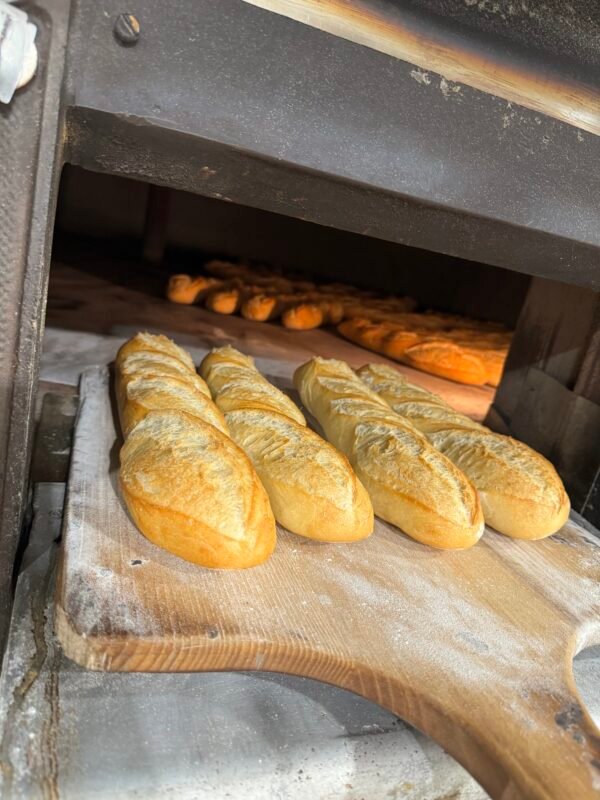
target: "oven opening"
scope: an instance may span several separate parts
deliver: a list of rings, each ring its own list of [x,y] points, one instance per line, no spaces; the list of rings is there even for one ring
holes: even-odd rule
[[[370,363],[391,366],[416,386],[429,390],[470,420],[534,443],[549,458],[556,453],[543,437],[548,419],[537,425],[533,386],[553,360],[569,361],[568,378],[556,368],[552,376],[572,392],[585,359],[583,328],[542,358],[539,354],[544,298],[554,298],[553,314],[565,299],[585,310],[593,307],[589,293],[513,270],[465,260],[357,234],[229,202],[67,166],[63,171],[57,211],[47,304],[38,407],[40,423],[59,420],[51,445],[38,435],[34,450],[34,475],[44,486],[68,480],[70,440],[82,372],[113,362],[119,347],[139,331],[166,334],[189,352],[197,365],[210,349],[229,345],[252,357],[265,376],[300,404],[290,374],[313,356],[343,360],[355,369]],[[139,786],[145,786],[141,773],[168,770],[184,782],[195,777],[184,742],[195,736],[212,756],[201,780],[217,780],[221,794],[236,790],[238,775],[217,753],[244,737],[247,725],[260,725],[247,758],[262,765],[252,779],[257,787],[269,786],[274,769],[294,775],[299,785],[320,779],[321,796],[329,782],[334,793],[342,784],[348,797],[385,797],[391,792],[409,793],[423,784],[425,762],[431,782],[453,796],[489,797],[473,776],[493,773],[485,753],[471,750],[467,769],[417,728],[440,732],[443,720],[394,713],[362,697],[362,677],[333,675],[334,688],[319,680],[286,674],[285,661],[267,660],[259,649],[244,671],[216,671],[127,675],[127,701],[116,687],[116,674],[103,674],[101,704],[84,692],[85,671],[63,679],[66,711],[78,727],[76,763],[94,750],[95,734],[82,723],[92,714],[100,727],[114,725],[114,780],[130,780],[130,717],[134,706],[145,730],[167,718],[175,746],[167,749],[159,736],[137,750]],[[443,610],[462,628],[444,658],[457,670],[465,648],[479,659],[489,646],[474,630],[481,623],[472,616],[475,605]],[[598,665],[598,649],[587,648],[575,658],[576,700],[598,721],[597,696],[592,690]],[[371,586],[358,596],[391,626],[407,610],[387,603]],[[432,344],[456,351],[456,360],[418,361],[409,351]],[[147,623],[119,610],[122,637],[148,634]],[[305,560],[325,558],[322,544],[303,540],[291,549]],[[138,577],[152,561],[143,548],[128,555],[126,567]],[[580,472],[571,476],[575,511],[584,510],[585,485]],[[331,616],[341,598],[318,594],[319,613]],[[77,660],[95,668],[104,663],[72,644]],[[217,622],[205,626],[206,637],[218,643],[226,634]],[[299,643],[306,638],[300,619],[286,634]],[[252,318],[257,299],[270,303],[266,318]],[[100,579],[112,580],[110,567],[96,564]],[[122,442],[117,436],[111,450],[112,471]],[[479,374],[464,370],[467,357],[478,363]],[[202,732],[195,729],[193,720],[201,715],[207,722]],[[575,724],[567,711],[556,714],[567,726]],[[485,372],[487,355],[495,357],[494,372]],[[414,631],[416,650],[423,644],[423,632]],[[90,786],[101,777],[91,769]],[[37,502],[51,506],[50,494]],[[513,654],[522,646],[515,638]],[[564,547],[573,546],[567,533]]]
[[[142,329],[166,332],[185,345],[202,347],[234,343],[254,357],[286,352],[291,362],[298,365],[314,354],[347,359],[354,368],[370,361],[399,364],[415,381],[440,392],[463,411],[479,421],[487,418],[531,279],[523,273],[472,262],[295,219],[254,208],[68,166],[64,169],[58,205],[46,321],[46,350],[42,379],[59,369],[77,370],[77,358],[62,360],[51,348],[60,347],[56,336],[85,351],[95,336],[127,337]],[[434,342],[446,346],[431,359],[426,349],[413,346]],[[173,276],[188,276],[182,284]]]

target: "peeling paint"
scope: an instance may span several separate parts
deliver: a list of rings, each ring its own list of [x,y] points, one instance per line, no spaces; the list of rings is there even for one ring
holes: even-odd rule
[[[443,76],[440,81],[439,87],[444,97],[448,98],[461,92],[462,87],[460,84],[449,81],[448,82]]]
[[[416,81],[421,84],[428,85],[431,83],[431,77],[428,72],[425,72],[418,69],[412,69],[410,73],[411,77]]]

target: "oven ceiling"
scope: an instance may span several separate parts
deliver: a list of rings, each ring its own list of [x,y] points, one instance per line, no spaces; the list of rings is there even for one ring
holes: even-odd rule
[[[68,160],[89,169],[126,175],[410,245],[599,289],[600,228],[598,224],[600,137],[463,84],[451,84],[438,75],[372,49],[237,0],[146,0],[139,8],[141,35],[137,45],[124,47],[113,36],[114,20],[123,7],[115,0],[80,0],[76,7],[68,59]],[[449,4],[442,2],[436,14],[423,3],[412,6],[423,24],[467,27],[463,19],[440,15]],[[555,71],[574,67],[561,53],[542,49],[538,20],[530,26],[541,49],[530,48],[534,60],[545,58]],[[496,32],[487,33],[499,51],[508,46]],[[596,69],[585,52],[578,69],[583,72]]]

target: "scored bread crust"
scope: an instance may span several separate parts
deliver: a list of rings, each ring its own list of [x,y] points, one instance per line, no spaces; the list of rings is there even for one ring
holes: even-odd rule
[[[487,373],[480,356],[468,351],[456,343],[433,339],[415,344],[407,349],[403,354],[402,359],[408,365],[435,375],[466,384],[475,385],[485,385],[487,378]]]
[[[216,349],[206,357],[200,368],[205,376],[216,402],[224,412],[232,437],[250,457],[268,493],[276,519],[290,531],[317,540],[335,542],[347,542],[365,538],[373,531],[373,509],[368,495],[345,457],[317,434],[307,428],[303,415],[291,400],[256,371],[253,360],[230,347]]]
[[[307,425],[304,417],[298,408],[288,396],[264,378],[256,368],[252,358],[241,353],[231,346],[225,346],[211,351],[203,360],[199,369],[201,375],[205,380],[216,404],[223,413],[244,408],[258,408],[278,412],[292,419],[302,425]]]
[[[371,364],[358,369],[359,377],[398,413],[407,419],[427,437],[431,443],[471,479],[479,492],[486,522],[498,531],[514,538],[529,539],[540,539],[555,533],[568,519],[570,503],[561,480],[551,463],[528,446],[509,437],[495,433],[450,408],[442,399],[424,389],[412,385],[396,370],[385,365]]]
[[[288,530],[316,540],[335,542],[348,542],[362,539],[370,535],[373,529],[373,509],[369,496],[352,469],[346,457],[310,429],[279,413],[257,409],[241,409],[225,414],[233,440],[249,455],[269,496],[276,519]]]
[[[359,478],[369,493],[376,514],[419,541],[437,548],[466,548],[476,543],[483,532],[483,518],[476,490],[468,479],[446,458],[438,452],[416,428],[390,409],[386,403],[363,383],[345,362],[315,358],[296,370],[294,381],[306,406],[321,424],[329,441],[347,455]]]
[[[229,438],[224,417],[212,401],[208,387],[196,373],[190,356],[165,337],[140,334],[121,348],[116,360],[116,392],[121,424],[126,440],[121,452],[120,484],[123,497],[133,520],[144,535],[154,543],[185,559],[207,567],[222,568],[245,568],[262,563],[274,549],[276,537],[275,521],[266,492],[245,453]]]
[[[132,378],[122,386],[119,372],[116,374],[117,394],[120,398],[119,411],[121,425],[125,438],[134,426],[151,411],[170,410],[183,411],[214,426],[225,434],[229,434],[224,416],[212,401],[192,384],[184,380],[169,376],[164,376],[147,378],[143,376]]]
[[[181,411],[150,411],[130,432],[121,450],[120,484],[122,493],[133,520],[148,539],[184,559],[212,568],[246,568],[262,563],[273,551],[276,539],[275,524],[267,495],[249,459],[235,443],[215,427]]]
[[[185,382],[210,399],[210,392],[205,382],[198,374],[187,369],[180,360],[160,352],[150,352],[141,351],[135,352],[116,362],[116,368],[122,386],[126,386],[129,381],[143,376],[145,379],[172,377]]]
[[[180,361],[191,372],[195,374],[195,366],[191,357],[187,351],[177,345],[170,339],[163,335],[151,334],[147,332],[140,332],[123,344],[119,350],[116,357],[116,363],[118,367],[127,357],[135,353],[143,352],[150,353],[148,352],[160,353]]]

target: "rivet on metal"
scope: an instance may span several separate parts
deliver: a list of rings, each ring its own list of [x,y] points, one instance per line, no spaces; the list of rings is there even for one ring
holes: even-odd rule
[[[114,28],[114,35],[121,44],[126,45],[131,45],[136,43],[140,36],[140,25],[136,16],[129,13],[120,13],[115,21]]]

